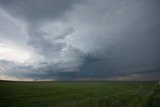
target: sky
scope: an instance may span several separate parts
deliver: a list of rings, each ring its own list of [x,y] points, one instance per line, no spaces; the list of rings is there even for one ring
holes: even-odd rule
[[[0,80],[36,81],[41,80],[84,80],[128,81],[141,81],[160,80],[160,5],[160,0],[0,0]]]

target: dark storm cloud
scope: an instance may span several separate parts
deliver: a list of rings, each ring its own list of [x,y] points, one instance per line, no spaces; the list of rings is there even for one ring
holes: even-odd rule
[[[141,1],[121,1],[123,7],[127,6],[126,8],[122,8],[120,4],[113,3],[113,7],[114,5],[118,6],[113,9],[118,9],[119,7],[119,12],[121,12],[125,15],[119,16],[111,13],[108,17],[115,18],[112,16],[117,16],[120,21],[124,21],[124,22],[120,24],[121,29],[116,27],[119,26],[119,21],[116,24],[118,25],[113,26],[113,29],[109,28],[107,28],[113,30],[111,40],[113,40],[111,47],[112,48],[111,53],[114,53],[110,55],[106,55],[111,51],[106,51],[105,54],[99,55],[97,56],[103,60],[97,61],[93,61],[86,63],[85,68],[84,66],[85,71],[98,72],[102,72],[102,76],[104,73],[111,72],[131,72],[135,70],[142,69],[155,69],[159,68],[160,64],[160,53],[159,49],[160,43],[160,33],[159,29],[160,23],[160,15],[158,11],[160,9],[158,5],[160,2],[158,1],[149,1],[143,0]],[[102,43],[104,41],[108,42],[108,40],[103,38],[104,39],[100,41],[99,39],[97,40]],[[109,48],[104,48],[102,49],[106,50]],[[112,23],[111,26],[115,24],[116,23]],[[111,7],[109,10],[113,10]],[[115,21],[113,20],[111,19],[111,21]],[[126,9],[123,11],[121,10]],[[107,31],[106,34],[104,35],[107,35]],[[102,47],[104,46],[103,44]]]
[[[159,71],[153,72],[160,69],[160,52],[159,48],[160,44],[160,13],[159,15],[160,6],[159,8],[160,0],[114,0],[102,0],[98,1],[94,0],[88,0],[79,2],[78,0],[7,0],[1,0],[0,5],[2,9],[16,18],[27,23],[27,34],[29,39],[27,41],[28,46],[32,47],[38,57],[37,62],[38,62],[37,67],[31,66],[12,67],[18,71],[14,76],[18,77],[27,77],[37,79],[43,79],[52,78],[61,80],[62,79],[72,80],[73,79],[81,80],[86,79],[123,80],[145,80],[152,80],[154,77],[159,78]],[[24,73],[20,73],[19,68],[23,69]],[[10,71],[8,75],[14,75]],[[154,74],[150,77],[153,78],[149,79],[149,75]],[[36,59],[34,55],[31,59]]]

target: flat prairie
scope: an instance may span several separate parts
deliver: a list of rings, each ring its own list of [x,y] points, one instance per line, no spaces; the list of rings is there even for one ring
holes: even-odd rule
[[[4,81],[0,81],[0,107],[160,107],[160,86],[158,82],[116,82],[96,81],[92,82],[88,81],[84,81],[80,82],[76,81],[70,81],[64,82],[66,81],[56,82],[52,81],[44,82],[22,82]]]

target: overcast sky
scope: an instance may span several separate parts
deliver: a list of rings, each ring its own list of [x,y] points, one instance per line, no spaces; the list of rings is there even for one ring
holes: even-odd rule
[[[160,76],[160,4],[160,0],[0,0],[0,79],[11,80],[159,80]]]

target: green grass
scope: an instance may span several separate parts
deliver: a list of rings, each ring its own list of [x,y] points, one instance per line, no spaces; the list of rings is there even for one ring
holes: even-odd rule
[[[156,82],[10,82],[0,81],[0,107],[160,107],[160,85]]]

